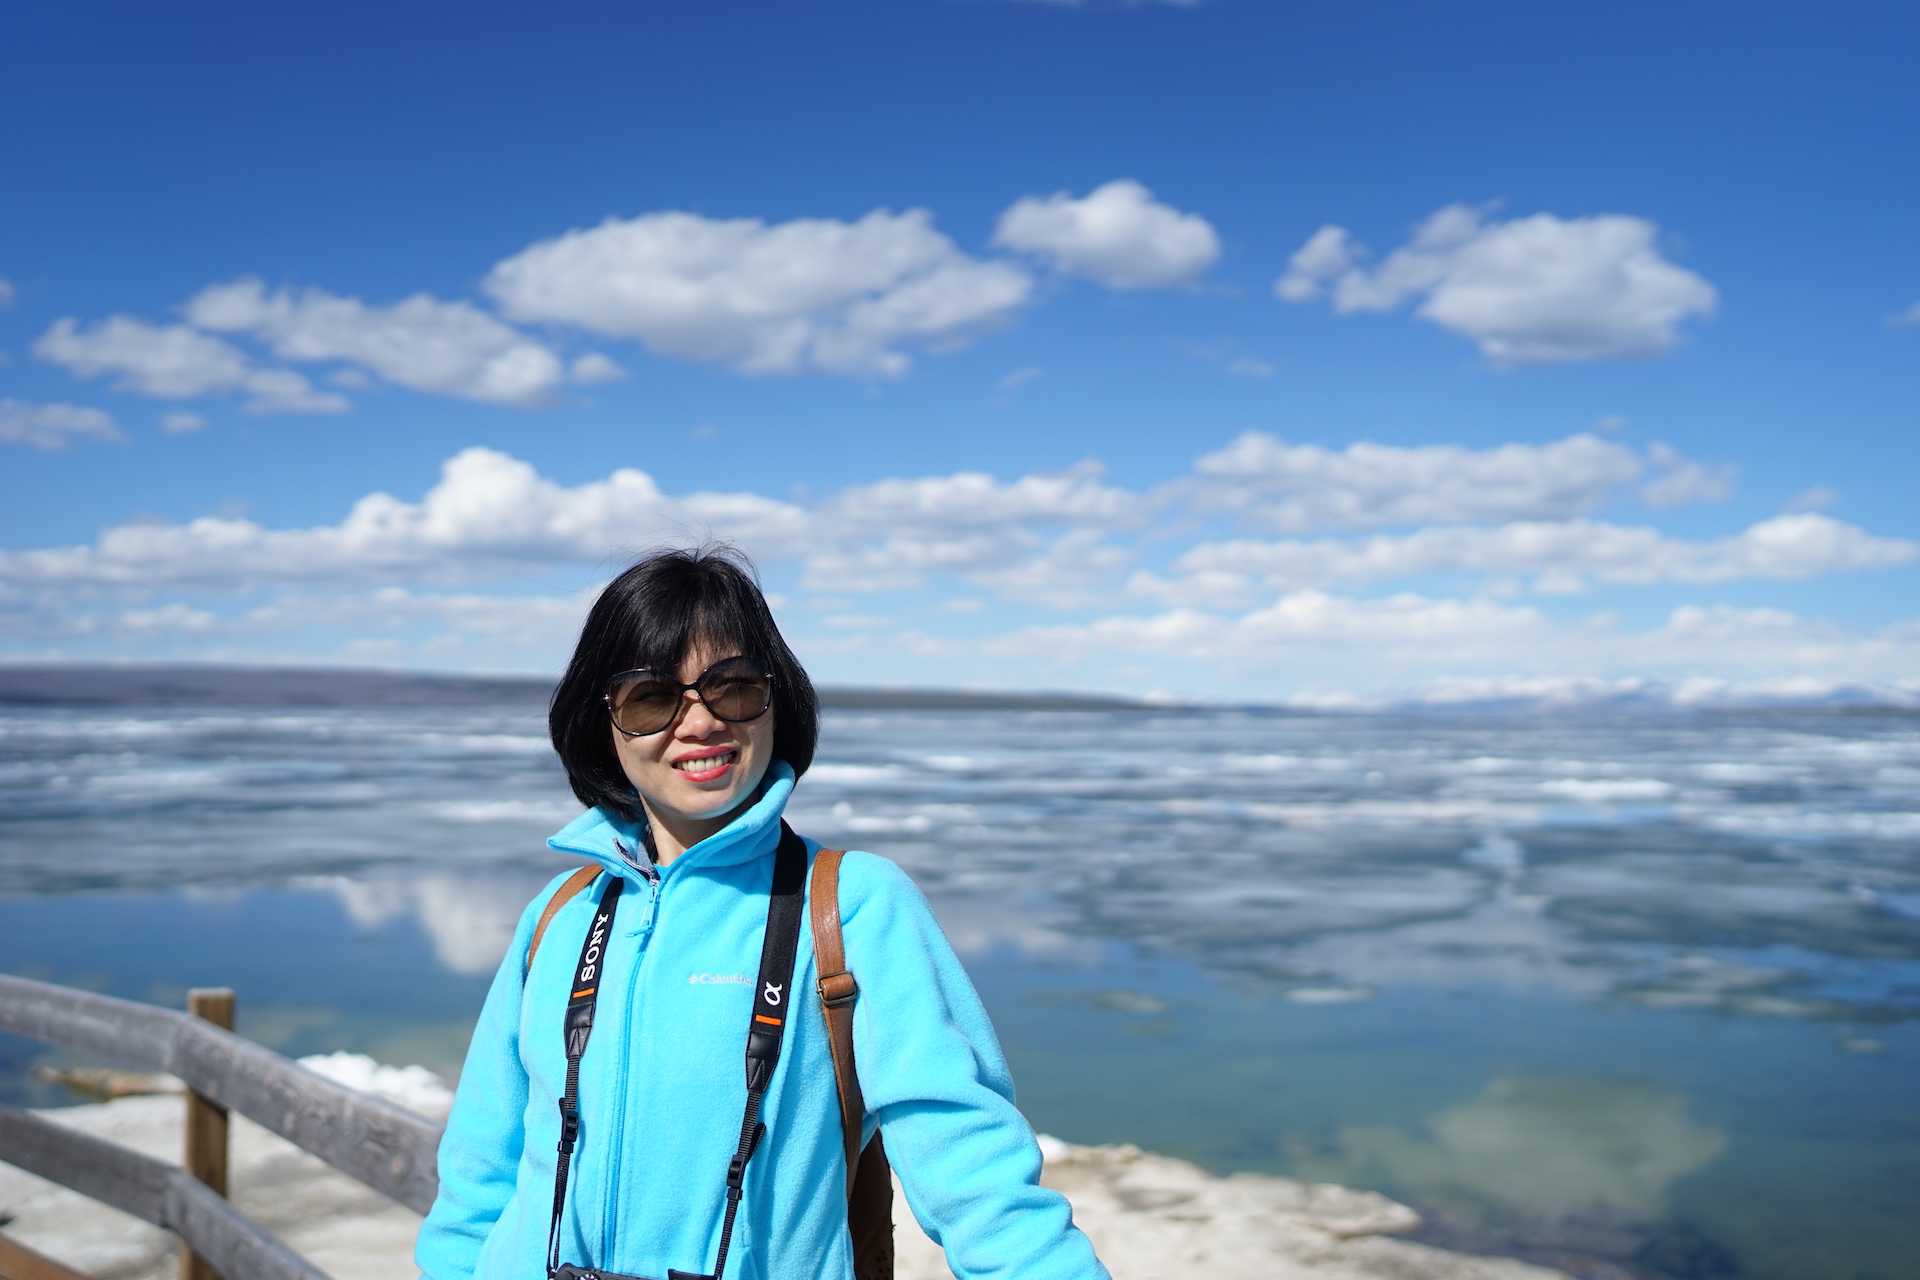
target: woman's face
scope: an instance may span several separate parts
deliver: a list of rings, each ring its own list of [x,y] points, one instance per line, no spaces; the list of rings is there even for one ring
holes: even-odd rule
[[[714,717],[691,689],[682,694],[681,709],[672,724],[657,732],[631,738],[609,725],[616,754],[625,774],[644,800],[656,823],[668,826],[684,847],[713,833],[754,795],[773,758],[775,714],[772,708],[750,722],[730,723]],[[739,654],[735,648],[697,645],[683,659],[677,678],[684,683],[694,683],[709,666]]]

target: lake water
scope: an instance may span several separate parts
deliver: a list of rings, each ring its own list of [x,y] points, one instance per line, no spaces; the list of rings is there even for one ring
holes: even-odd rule
[[[1907,1280],[1920,1273],[1920,716],[1831,712],[1308,715],[1222,711],[866,711],[829,711],[819,756],[790,813],[804,833],[895,857],[926,890],[984,993],[1035,1126],[1074,1142],[1132,1142],[1223,1170],[1257,1169],[1374,1187],[1420,1207],[1432,1242],[1536,1258],[1589,1277]],[[540,709],[520,696],[436,707],[0,707],[0,969],[174,1005],[193,984],[238,987],[241,1031],[291,1054],[350,1048],[455,1074],[472,1018],[524,902],[564,862],[541,841],[577,812],[545,740]],[[25,1069],[58,1053],[0,1037],[0,1097],[43,1104],[68,1099]]]

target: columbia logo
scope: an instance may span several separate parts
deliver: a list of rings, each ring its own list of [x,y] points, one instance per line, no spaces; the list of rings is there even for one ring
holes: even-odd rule
[[[728,984],[749,985],[753,979],[744,974],[730,974],[699,972],[690,974],[688,980],[689,985],[705,985]]]

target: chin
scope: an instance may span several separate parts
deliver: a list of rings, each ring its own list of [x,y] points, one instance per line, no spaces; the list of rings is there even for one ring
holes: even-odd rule
[[[698,820],[708,820],[719,817],[739,807],[754,794],[758,786],[758,779],[752,785],[742,785],[729,777],[723,789],[708,790],[682,781],[678,789],[681,802],[675,806],[688,817]]]
[[[747,794],[730,792],[725,794],[701,793],[696,797],[690,797],[681,810],[689,817],[698,820],[711,820],[722,816],[739,807]]]

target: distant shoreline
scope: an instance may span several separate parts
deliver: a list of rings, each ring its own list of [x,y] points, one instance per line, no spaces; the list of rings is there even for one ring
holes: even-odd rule
[[[182,663],[0,663],[0,706],[409,707],[462,706],[545,708],[553,686],[552,678],[317,667],[279,667]],[[1920,707],[1874,700],[1870,694],[1856,698],[1688,703],[1664,697],[1659,688],[1587,697],[1523,697],[1319,705],[1191,703],[1067,691],[820,686],[820,704],[830,710],[1173,712],[1192,709],[1235,710],[1264,715],[1442,715],[1641,714],[1738,716],[1753,713],[1920,717]]]
[[[0,664],[0,705],[241,706],[325,707],[376,706],[545,706],[554,685],[550,678],[394,672],[345,668],[281,668],[187,664]],[[1153,704],[1119,697],[1059,692],[977,691],[923,688],[821,687],[821,705],[830,709],[1105,711],[1150,709]]]

